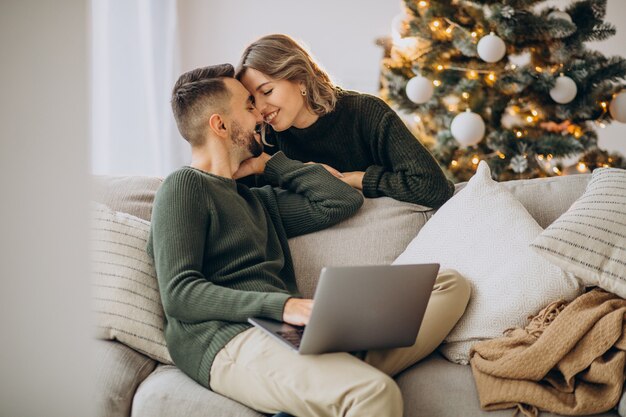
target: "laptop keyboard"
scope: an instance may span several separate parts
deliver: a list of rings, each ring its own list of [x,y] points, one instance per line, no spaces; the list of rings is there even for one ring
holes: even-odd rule
[[[290,343],[297,348],[299,348],[302,337],[304,331],[304,327],[300,327],[296,328],[291,328],[287,330],[282,331],[280,330],[275,333],[282,337]]]

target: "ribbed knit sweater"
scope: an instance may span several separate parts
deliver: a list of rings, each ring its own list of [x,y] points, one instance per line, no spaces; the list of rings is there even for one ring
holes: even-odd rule
[[[364,171],[363,186],[363,195],[370,198],[386,196],[431,207],[439,207],[451,197],[454,191],[454,185],[446,177],[434,158],[424,146],[416,139],[393,109],[376,96],[349,91],[339,90],[338,99],[335,110],[319,118],[312,126],[302,129],[292,127],[282,132],[269,131],[266,141],[276,146],[265,148],[268,153],[282,151],[290,158],[305,162],[311,161],[327,164],[342,172],[357,171]]]
[[[166,319],[165,336],[172,359],[179,368],[203,386],[210,388],[210,369],[216,354],[235,336],[250,327],[246,320],[250,317],[264,317],[281,321],[285,302],[297,293],[293,267],[287,239],[327,227],[351,215],[361,206],[363,199],[360,193],[334,177],[319,165],[307,165],[289,159],[282,153],[277,153],[267,163],[264,174],[267,179],[280,187],[249,188],[230,179],[213,175],[191,167],[183,167],[168,176],[157,193],[153,207],[151,229],[147,250],[154,260]]]

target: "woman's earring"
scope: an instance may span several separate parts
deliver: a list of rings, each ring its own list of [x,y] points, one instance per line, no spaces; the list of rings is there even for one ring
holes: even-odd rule
[[[302,96],[306,96],[307,94],[306,90],[301,90],[301,94]]]

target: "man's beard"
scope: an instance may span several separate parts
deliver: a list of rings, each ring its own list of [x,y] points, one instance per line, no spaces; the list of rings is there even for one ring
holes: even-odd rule
[[[232,142],[241,148],[246,149],[250,153],[252,157],[257,157],[261,155],[263,151],[263,145],[255,140],[255,132],[244,132],[240,125],[236,122],[233,122],[232,125]]]

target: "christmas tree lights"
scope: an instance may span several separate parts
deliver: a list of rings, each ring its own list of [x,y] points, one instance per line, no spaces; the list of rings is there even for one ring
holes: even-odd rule
[[[480,160],[486,160],[497,179],[529,178],[588,171],[600,166],[626,167],[623,157],[597,149],[597,129],[613,121],[626,122],[626,60],[622,57],[607,57],[585,47],[585,42],[603,40],[615,34],[615,27],[603,21],[606,11],[606,0],[584,0],[572,3],[564,10],[541,6],[542,0],[510,0],[503,2],[491,0],[404,0],[404,13],[395,18],[381,73],[381,96],[408,117],[407,122],[420,140],[429,147],[451,178],[460,181],[470,179]]]

